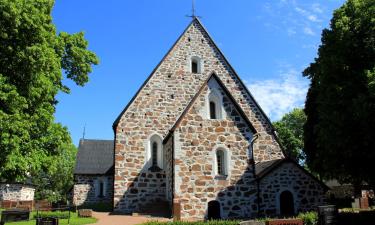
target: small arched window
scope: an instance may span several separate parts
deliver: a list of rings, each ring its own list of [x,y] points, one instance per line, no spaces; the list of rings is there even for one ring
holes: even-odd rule
[[[220,93],[216,90],[211,90],[211,91],[208,97],[208,105],[209,103],[208,110],[209,110],[208,117],[210,119],[222,119],[223,117],[222,97]]]
[[[104,195],[104,182],[102,181],[100,181],[99,188],[99,197],[103,197]]]
[[[192,69],[192,73],[198,73],[198,65],[196,61],[194,60],[192,60],[192,67],[191,65]]]
[[[107,186],[106,188],[107,182],[108,182],[106,177],[102,177],[97,179],[94,181],[94,187],[93,187],[95,192],[95,196],[98,197],[105,197],[106,195]]]
[[[222,175],[222,176],[226,175],[225,162],[225,155],[223,150],[221,149],[220,149],[216,151],[217,168],[217,173],[218,175]]]
[[[194,55],[191,59],[191,63],[190,68],[191,66],[191,72],[197,74],[197,73],[201,73],[201,61],[199,57],[195,56]]]
[[[158,157],[158,144],[155,140],[152,145],[152,166],[159,166],[157,165],[158,159],[157,159]]]
[[[211,101],[210,102],[210,119],[217,119],[216,110],[216,106],[215,102]]]
[[[149,169],[155,171],[159,171],[164,168],[163,167],[163,160],[164,162],[163,155],[163,147],[162,140],[161,136],[155,134],[151,136],[150,137],[146,147],[146,165],[147,163]]]

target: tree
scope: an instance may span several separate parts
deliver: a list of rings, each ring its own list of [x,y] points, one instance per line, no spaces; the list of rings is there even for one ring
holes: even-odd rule
[[[375,134],[374,130],[375,122],[375,0],[348,0],[344,5],[335,11],[329,28],[322,31],[322,43],[318,51],[318,57],[305,69],[304,73],[311,81],[305,106],[305,111],[307,119],[304,129],[304,135],[305,151],[309,167],[326,178],[334,178],[357,185],[364,181],[374,186],[375,178],[373,171],[373,164],[375,160]]]
[[[56,202],[60,200],[67,200],[67,194],[73,186],[74,182],[74,168],[76,160],[77,148],[72,144],[63,144],[58,150],[60,153],[57,155],[49,158],[48,168],[41,170],[36,174],[32,178],[32,182],[36,187],[35,199],[46,199],[52,202]]]
[[[306,117],[302,109],[296,108],[290,112],[284,115],[281,120],[274,122],[273,125],[275,127],[278,136],[282,145],[285,149],[288,156],[300,163],[303,163],[305,159],[305,155],[303,151],[304,147],[303,136],[303,126],[306,121]]]
[[[88,80],[88,75],[92,69],[92,65],[97,64],[98,60],[95,54],[87,49],[88,44],[82,32],[74,34],[68,34],[64,32],[57,34],[55,26],[52,22],[51,12],[54,2],[53,0],[35,0],[31,1],[17,0],[0,0],[0,169],[0,179],[8,181],[24,181],[29,177],[38,175],[42,171],[49,172],[51,162],[64,155],[64,146],[71,144],[71,139],[66,127],[54,122],[55,107],[57,103],[56,96],[60,90],[69,94],[69,88],[62,82],[65,77],[72,80],[78,85],[83,86]]]

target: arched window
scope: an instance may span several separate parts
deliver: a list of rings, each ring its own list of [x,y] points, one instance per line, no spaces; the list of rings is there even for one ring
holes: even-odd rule
[[[222,97],[220,93],[216,90],[211,90],[208,97],[208,104],[209,116],[208,114],[209,119],[222,119],[223,117]]]
[[[158,166],[157,164],[158,156],[157,158],[158,154],[158,144],[155,140],[152,145],[152,166]]]
[[[104,195],[104,182],[102,181],[100,181],[99,188],[99,197],[103,197]]]
[[[230,177],[230,152],[226,149],[224,145],[222,146],[220,145],[212,152],[214,161],[213,159],[213,175],[218,179],[226,179]]]
[[[106,195],[107,186],[107,182],[108,182],[106,177],[100,177],[94,181],[94,186],[95,196],[98,197],[105,197]]]
[[[163,149],[162,140],[161,136],[155,134],[151,136],[150,135],[146,148],[146,164],[150,170],[154,170],[156,171],[162,169],[163,169]]]
[[[210,119],[217,119],[216,112],[216,106],[215,102],[211,101],[210,102]]]
[[[220,175],[226,175],[225,172],[225,160],[224,162],[225,158],[224,151],[221,149],[220,149],[216,151],[217,168],[217,174]]]
[[[197,74],[197,73],[201,73],[201,59],[199,57],[195,56],[194,55],[191,59],[191,63],[190,68],[191,66],[191,72]]]
[[[194,60],[192,60],[192,67],[191,65],[192,69],[192,73],[198,73],[198,63]]]

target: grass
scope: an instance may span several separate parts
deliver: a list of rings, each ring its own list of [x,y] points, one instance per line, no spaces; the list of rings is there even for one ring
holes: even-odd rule
[[[92,224],[96,222],[97,220],[98,219],[92,218],[82,218],[78,217],[77,213],[71,213],[70,224],[71,225],[79,225]],[[11,222],[7,222],[6,224],[17,225],[35,225],[36,223],[35,219],[32,219],[28,221]],[[68,219],[59,219],[59,225],[67,225],[68,223]],[[30,218],[34,218],[34,215],[36,215],[36,212],[32,212],[30,216]]]

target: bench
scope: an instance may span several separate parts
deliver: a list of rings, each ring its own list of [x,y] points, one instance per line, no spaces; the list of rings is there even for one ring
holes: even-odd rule
[[[2,211],[0,224],[4,224],[6,222],[23,221],[28,221],[30,216],[30,211],[26,210],[18,209],[10,209],[12,210],[8,210]]]

